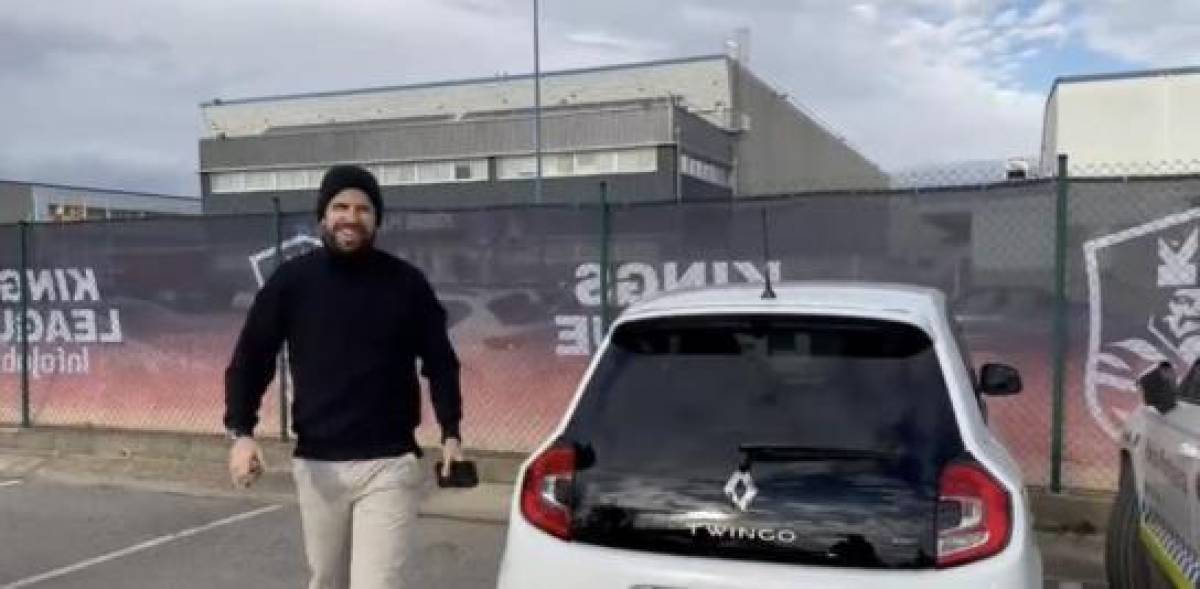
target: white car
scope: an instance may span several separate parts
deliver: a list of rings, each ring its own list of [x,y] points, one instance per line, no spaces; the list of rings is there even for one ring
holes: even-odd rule
[[[1121,441],[1119,489],[1110,518],[1106,546],[1106,567],[1111,588],[1200,587],[1200,362],[1192,367],[1183,382],[1177,385],[1174,370],[1165,362],[1138,379],[1144,402],[1126,421]]]
[[[768,289],[748,284],[673,292],[632,306],[618,319],[592,363],[560,428],[526,463],[514,499],[499,581],[500,588],[730,589],[735,588],[1041,588],[1042,562],[1031,529],[1031,517],[1018,466],[986,426],[978,393],[940,292],[917,287],[866,284],[796,283]],[[981,393],[1019,393],[1021,380],[1014,369],[998,364],[983,367]]]

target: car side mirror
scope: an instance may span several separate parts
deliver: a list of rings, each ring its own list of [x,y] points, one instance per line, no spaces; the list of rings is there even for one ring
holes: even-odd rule
[[[1023,385],[1019,372],[1014,368],[1008,365],[991,363],[982,367],[980,378],[980,389],[982,393],[991,396],[1005,396],[1014,395],[1022,391]]]
[[[1137,384],[1142,393],[1144,405],[1157,409],[1160,413],[1165,414],[1174,409],[1176,405],[1178,392],[1174,370],[1169,363],[1163,362],[1137,379]]]

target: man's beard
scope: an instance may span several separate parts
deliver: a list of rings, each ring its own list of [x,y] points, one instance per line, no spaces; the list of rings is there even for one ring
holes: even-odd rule
[[[322,226],[321,235],[322,242],[327,250],[334,255],[346,257],[356,257],[364,254],[372,249],[376,237],[374,233],[369,232],[361,224],[353,223],[338,223],[332,229]],[[353,249],[344,249],[339,243],[336,236],[337,232],[347,228],[357,231],[360,237],[359,246]]]

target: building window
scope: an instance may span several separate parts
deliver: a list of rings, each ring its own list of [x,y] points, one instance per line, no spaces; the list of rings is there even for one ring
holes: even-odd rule
[[[423,162],[416,165],[416,183],[421,184],[449,182],[479,181],[487,179],[487,160],[476,160],[464,162]]]
[[[450,163],[438,162],[427,162],[416,165],[416,175],[418,183],[437,183],[450,181],[454,179],[454,165]]]
[[[534,157],[518,156],[520,157],[510,157],[498,158],[497,165],[497,173],[500,180],[526,179],[535,177],[536,173],[536,163]]]
[[[46,220],[56,222],[111,220],[141,219],[151,216],[171,216],[171,213],[152,213],[145,211],[107,208],[102,206],[88,206],[84,204],[50,204],[47,208]]]
[[[616,172],[616,162],[617,152],[611,151],[604,152],[588,152],[580,153],[575,155],[575,170],[578,175],[592,175],[611,174]]]
[[[222,193],[241,192],[245,191],[245,174],[240,172],[231,172],[227,173],[215,173],[210,176],[210,188],[212,193]]]
[[[110,209],[108,212],[108,218],[114,220],[142,219],[150,216],[150,213],[143,211],[122,210],[116,209]],[[170,216],[170,215],[162,213],[158,213],[154,216]]]
[[[315,189],[319,187],[325,173],[325,169],[308,169],[306,171],[307,181],[306,188],[310,188]]]
[[[470,173],[469,177],[464,179],[470,181],[485,181],[489,179],[489,169],[488,160],[484,159],[477,159],[468,161],[470,169]]]
[[[487,159],[470,159],[472,160],[375,164],[366,166],[376,177],[381,185],[388,186],[432,183],[482,181],[489,179]],[[271,191],[317,190],[327,168],[231,172],[219,172],[210,174],[210,191],[214,194]]]
[[[564,177],[576,175],[579,169],[577,165],[577,157],[573,154],[552,154],[548,155],[543,155],[543,175],[546,177]]]
[[[729,186],[729,172],[727,168],[701,160],[693,158],[685,154],[680,156],[680,169],[681,173],[716,185],[727,187]]]
[[[79,204],[50,204],[48,207],[48,220],[56,222],[67,222],[84,220],[88,218],[88,209],[85,205]]]
[[[275,184],[278,190],[304,190],[308,188],[309,184],[309,176],[306,170],[286,170],[275,172],[276,177]]]
[[[628,173],[651,173],[657,171],[657,152],[655,148],[639,148],[635,149],[591,151],[572,153],[548,153],[542,155],[543,176],[547,178]],[[528,179],[536,176],[536,157],[523,155],[497,158],[497,175],[500,180]]]
[[[403,185],[416,183],[416,168],[414,164],[403,163],[405,164],[387,164],[379,166],[380,170],[376,175],[381,185]]]
[[[272,171],[265,171],[261,172],[249,172],[245,173],[245,191],[271,191],[275,190],[276,184],[276,172]]]
[[[651,173],[657,170],[657,152],[653,149],[631,149],[616,152],[616,171],[619,173]]]

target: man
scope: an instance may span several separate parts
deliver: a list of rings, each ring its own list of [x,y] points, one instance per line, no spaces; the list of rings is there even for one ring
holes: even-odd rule
[[[293,423],[297,436],[294,473],[311,576],[310,589],[403,587],[411,559],[419,491],[424,479],[414,430],[420,420],[420,396],[415,364],[419,358],[423,375],[428,379],[435,413],[441,427],[443,464],[447,475],[452,461],[461,460],[459,362],[447,336],[445,312],[423,274],[411,265],[372,246],[384,210],[379,187],[371,173],[354,165],[330,168],[320,184],[317,211],[325,247],[282,264],[254,299],[226,374],[226,427],[234,439],[230,454],[230,471],[236,485],[249,486],[262,468],[262,452],[252,436],[264,391],[274,376],[277,353],[287,341],[294,375]]]

